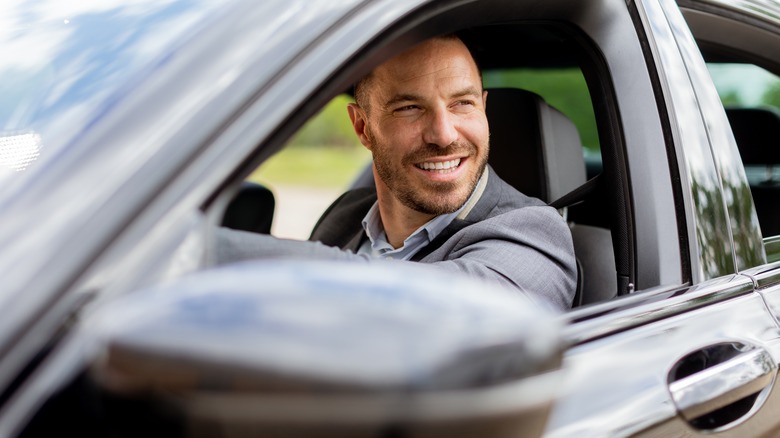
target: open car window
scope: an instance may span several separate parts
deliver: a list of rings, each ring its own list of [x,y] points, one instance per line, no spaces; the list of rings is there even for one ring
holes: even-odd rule
[[[282,150],[270,158],[248,176],[245,181],[266,186],[274,195],[275,204],[271,234],[283,238],[307,239],[318,219],[329,205],[339,196],[350,188],[355,179],[370,165],[370,154],[357,140],[347,114],[347,104],[353,100],[349,95],[339,95],[331,100],[324,108],[307,122],[287,143]]]
[[[499,133],[501,123],[491,121],[491,165],[500,177],[528,195],[552,203],[596,178],[586,193],[561,207],[560,212],[570,225],[580,265],[581,292],[575,300],[575,306],[603,302],[619,296],[669,283],[656,277],[660,270],[640,268],[638,256],[675,264],[674,258],[660,254],[659,240],[652,237],[653,232],[637,232],[634,208],[668,211],[651,205],[657,197],[644,197],[642,191],[634,202],[628,179],[630,163],[626,159],[624,132],[641,150],[641,142],[652,142],[652,136],[640,135],[642,130],[621,127],[614,83],[594,42],[573,25],[562,20],[553,23],[519,22],[468,28],[459,33],[482,68],[484,88],[488,91],[487,110],[507,115],[511,125],[540,124],[533,116],[522,113],[501,97],[505,89],[533,93],[547,107],[558,113],[576,133],[573,148],[563,144],[552,145],[551,151],[569,150],[573,153],[544,156],[542,144],[560,142],[549,127],[534,126],[543,138],[507,137]],[[285,139],[282,148],[250,174],[246,180],[263,185],[274,193],[276,202],[271,233],[279,237],[308,238],[314,224],[328,205],[351,185],[369,165],[370,155],[356,140],[345,109],[349,96],[330,96],[315,115],[300,123],[298,131]],[[518,50],[499,50],[505,41],[514,41]],[[573,177],[567,168],[581,168],[581,176]],[[672,274],[680,285],[680,275],[664,269],[664,275]],[[666,237],[668,242],[679,246],[677,237]],[[636,246],[647,243],[647,249],[637,253]],[[637,45],[635,55],[641,56]]]

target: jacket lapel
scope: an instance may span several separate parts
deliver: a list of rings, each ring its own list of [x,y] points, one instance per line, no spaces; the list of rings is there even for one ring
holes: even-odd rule
[[[357,253],[359,249],[367,237],[365,231],[361,228],[346,244],[342,246],[342,249],[349,250],[355,253]]]
[[[486,168],[483,180],[475,189],[476,198],[469,201],[469,205],[465,207],[463,212],[455,219],[437,236],[427,245],[415,254],[410,260],[419,261],[433,252],[456,233],[467,226],[480,221],[488,217],[490,213],[497,205],[501,189],[500,184],[500,180],[495,174],[489,164]]]

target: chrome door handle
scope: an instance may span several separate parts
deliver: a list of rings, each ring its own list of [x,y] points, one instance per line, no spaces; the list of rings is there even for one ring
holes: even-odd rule
[[[739,354],[728,360],[668,384],[672,398],[678,410],[685,419],[689,421],[722,408],[760,391],[772,382],[778,366],[766,350],[757,348]]]

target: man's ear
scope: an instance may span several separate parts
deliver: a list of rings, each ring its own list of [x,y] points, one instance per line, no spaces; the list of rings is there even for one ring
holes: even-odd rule
[[[367,120],[366,115],[363,109],[355,103],[349,103],[347,107],[349,116],[353,126],[353,128],[359,140],[367,149],[371,150],[371,143],[366,132],[367,128]]]
[[[487,90],[483,90],[482,96],[483,104],[483,108],[487,109],[486,108],[486,105],[487,101],[488,91]]]

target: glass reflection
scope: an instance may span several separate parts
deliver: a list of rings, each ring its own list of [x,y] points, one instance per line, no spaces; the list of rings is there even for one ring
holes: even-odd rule
[[[141,66],[160,55],[160,49],[176,38],[194,19],[209,12],[195,2],[146,0],[122,1],[112,0],[46,1],[7,0],[0,12],[0,96],[0,137],[13,138],[20,133],[36,132],[35,150],[40,156],[38,161],[26,160],[26,166],[35,166],[63,153],[63,149],[78,135],[78,129],[101,117],[110,107],[125,96],[113,94],[116,85],[137,74]],[[0,152],[5,157],[20,153],[11,150],[9,139],[0,144]],[[1,172],[0,183],[8,187],[13,181],[14,172]]]
[[[35,133],[25,133],[0,137],[0,169],[10,169],[16,171],[23,171],[39,156],[41,139],[39,135]]]
[[[686,218],[690,221],[688,228],[696,235],[696,242],[692,242],[691,266],[694,283],[735,272],[734,258],[726,207],[722,197],[718,173],[713,161],[709,138],[699,106],[698,96],[694,92],[684,60],[685,55],[677,44],[682,32],[687,32],[678,9],[673,1],[662,0],[660,4],[651,1],[642,3],[647,8],[648,22],[653,24],[653,36],[657,45],[659,64],[659,74],[666,87],[667,108],[672,119],[676,148],[684,190],[689,190],[690,206],[695,214]],[[660,25],[669,22],[672,28]]]
[[[679,47],[687,68],[707,131],[712,155],[720,177],[721,201],[726,207],[728,214],[725,225],[731,234],[723,236],[733,241],[733,262],[737,270],[741,270],[765,263],[761,232],[743,166],[723,107],[700,52],[689,29],[680,13],[670,13],[669,14],[674,31],[678,35]]]
[[[776,0],[751,0],[747,1],[743,0],[708,0],[713,3],[717,3],[730,8],[737,8],[755,13],[757,17],[768,16],[780,20],[780,3]]]

